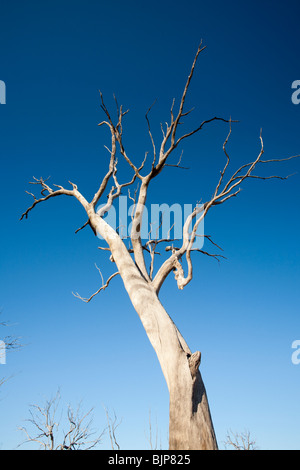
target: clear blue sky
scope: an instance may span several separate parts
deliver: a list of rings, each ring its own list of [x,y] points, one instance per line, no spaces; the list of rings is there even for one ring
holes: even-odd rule
[[[82,209],[70,198],[58,198],[36,208],[27,220],[20,222],[19,217],[31,202],[25,192],[32,177],[51,176],[53,183],[66,185],[68,180],[74,181],[88,198],[94,193],[106,167],[108,134],[96,125],[103,119],[98,90],[102,90],[108,106],[113,107],[113,92],[124,106],[130,108],[124,131],[128,148],[138,162],[151,147],[144,117],[146,109],[158,98],[151,116],[154,127],[169,119],[169,109],[173,97],[179,98],[200,39],[208,46],[201,57],[190,89],[187,106],[195,106],[195,111],[185,123],[187,130],[215,115],[240,120],[234,127],[230,147],[233,169],[254,158],[259,150],[259,132],[262,127],[266,158],[286,157],[300,152],[300,107],[291,102],[291,83],[300,78],[299,51],[299,2],[176,1],[124,2],[48,0],[43,2],[2,1],[0,16],[0,79],[7,84],[7,104],[0,106],[1,210],[1,296],[2,318],[15,324],[7,331],[1,330],[0,335],[13,334],[21,336],[25,347],[8,355],[6,365],[0,365],[1,375],[13,376],[0,390],[0,449],[14,449],[24,438],[17,429],[28,416],[28,406],[53,396],[60,386],[63,401],[75,405],[82,399],[86,409],[95,406],[95,426],[105,427],[103,404],[122,418],[118,441],[123,449],[147,449],[148,412],[151,408],[153,429],[157,425],[163,449],[167,446],[168,410],[167,389],[157,360],[119,279],[114,279],[109,288],[87,305],[72,297],[72,290],[87,296],[98,288],[100,279],[93,263],[99,265],[106,277],[113,271],[105,253],[96,250],[99,243],[88,228],[76,235],[74,231],[86,220]],[[300,159],[270,168],[271,174],[297,174],[287,181],[248,181],[239,197],[211,212],[206,222],[206,233],[222,246],[227,260],[218,265],[215,261],[199,255],[193,282],[181,293],[171,277],[161,292],[161,300],[193,350],[202,351],[202,370],[220,448],[228,430],[241,431],[248,428],[261,449],[300,449],[300,366],[291,364],[292,342],[300,338],[299,291],[299,209]],[[151,202],[190,203],[207,198],[213,190],[224,160],[222,145],[229,128],[218,122],[184,145],[183,164],[192,168],[190,172],[170,168],[153,187]],[[109,448],[109,441],[105,440],[102,448]]]

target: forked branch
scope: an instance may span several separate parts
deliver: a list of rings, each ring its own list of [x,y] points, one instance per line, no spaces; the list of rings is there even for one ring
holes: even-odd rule
[[[107,288],[110,282],[113,278],[119,274],[119,272],[116,272],[109,277],[105,283],[104,282],[103,276],[100,269],[99,269],[96,264],[96,267],[101,277],[102,283],[101,287],[94,293],[88,298],[85,298],[81,296],[77,293],[72,293],[75,297],[81,300],[86,303],[88,303],[99,293]]]
[[[26,191],[26,193],[33,197],[34,200],[32,205],[21,215],[20,219],[21,221],[24,217],[27,218],[30,211],[38,204],[46,201],[51,198],[62,195],[73,196],[85,207],[87,207],[88,203],[78,190],[77,185],[69,181],[69,182],[73,189],[66,189],[62,186],[53,184],[52,185],[60,189],[55,190],[49,186],[46,182],[49,178],[45,179],[41,178],[37,179],[38,178],[33,177],[34,181],[33,181],[28,184],[36,185],[40,186],[40,193],[42,197],[36,197],[33,193]]]

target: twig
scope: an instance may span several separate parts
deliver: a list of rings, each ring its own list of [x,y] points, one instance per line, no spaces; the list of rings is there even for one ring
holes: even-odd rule
[[[102,286],[94,293],[88,298],[85,298],[81,296],[77,293],[72,292],[73,295],[77,298],[81,300],[86,303],[88,303],[98,294],[103,290],[105,290],[108,286],[110,282],[115,276],[119,274],[119,272],[116,272],[109,277],[105,284],[104,281],[103,276],[100,269],[96,266],[97,269],[101,277],[102,281]]]

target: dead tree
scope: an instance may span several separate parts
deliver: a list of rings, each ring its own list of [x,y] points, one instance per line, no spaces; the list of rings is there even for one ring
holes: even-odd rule
[[[166,278],[173,272],[179,289],[183,289],[193,278],[192,251],[198,251],[216,257],[217,255],[195,248],[195,242],[199,225],[210,209],[220,205],[238,195],[244,182],[252,178],[260,179],[285,178],[280,176],[259,176],[256,172],[260,166],[291,159],[291,158],[262,160],[264,149],[263,140],[261,135],[258,155],[250,162],[244,164],[229,175],[231,160],[227,149],[227,145],[234,121],[215,116],[202,121],[196,128],[185,133],[180,133],[183,118],[189,115],[191,111],[185,111],[185,101],[199,55],[205,49],[201,43],[197,51],[176,112],[174,99],[171,107],[169,122],[161,126],[162,136],[158,146],[153,136],[150,124],[149,115],[151,108],[146,112],[146,120],[153,153],[150,164],[150,171],[146,171],[147,152],[141,164],[136,164],[126,149],[123,140],[123,122],[128,110],[124,110],[116,100],[117,116],[115,122],[106,106],[101,92],[101,106],[106,118],[98,125],[107,127],[111,140],[111,147],[109,153],[108,169],[91,200],[87,200],[79,190],[77,184],[70,182],[70,189],[57,185],[50,186],[47,180],[34,178],[31,184],[41,188],[41,196],[30,193],[33,198],[33,204],[22,214],[21,219],[26,218],[34,207],[41,203],[58,196],[72,196],[86,209],[87,221],[78,231],[89,225],[96,236],[100,235],[108,246],[101,248],[110,252],[110,258],[115,264],[117,269],[90,298],[81,299],[88,302],[98,293],[105,289],[116,275],[120,275],[133,306],[138,314],[160,363],[169,391],[169,449],[217,449],[217,443],[208,403],[206,392],[199,369],[201,355],[199,351],[192,352],[176,326],[160,302],[159,293]],[[149,189],[153,180],[159,177],[165,168],[170,165],[180,167],[180,162],[176,165],[170,163],[170,158],[185,140],[198,133],[210,124],[218,121],[227,123],[229,131],[223,146],[224,156],[224,166],[220,173],[210,199],[201,205],[196,204],[192,212],[185,221],[179,246],[168,246],[169,255],[154,274],[153,266],[158,247],[171,240],[158,239],[143,243],[141,235],[142,219]],[[135,193],[129,247],[117,229],[105,222],[104,216],[124,189],[138,182],[139,186]],[[123,158],[132,174],[126,183],[120,183],[117,173],[118,161],[117,157]],[[106,194],[107,198],[99,210],[96,209]],[[185,258],[187,265],[187,273],[185,273],[182,262]],[[145,258],[150,255],[150,267]]]
[[[224,443],[226,449],[229,448],[229,450],[247,451],[254,450],[258,450],[255,439],[252,438],[249,431],[247,430],[241,433],[235,433],[230,430],[227,434],[226,439]]]
[[[18,428],[26,435],[26,439],[21,445],[29,442],[38,445],[41,450],[90,450],[96,447],[101,441],[104,434],[105,430],[95,437],[95,432],[91,427],[92,424],[91,409],[85,414],[81,412],[81,404],[74,410],[68,406],[65,418],[63,424],[59,416],[60,395],[59,390],[53,399],[47,400],[44,405],[39,405],[35,404],[30,406],[30,418],[27,419],[28,425]]]

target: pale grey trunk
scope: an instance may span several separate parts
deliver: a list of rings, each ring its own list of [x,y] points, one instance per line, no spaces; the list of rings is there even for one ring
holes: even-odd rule
[[[144,278],[136,266],[123,242],[103,220],[99,219],[97,223],[97,229],[109,244],[113,258],[117,266],[131,301],[140,318],[149,339],[157,355],[169,390],[170,398],[169,443],[170,450],[211,450],[218,449],[208,403],[206,393],[198,367],[200,362],[200,352],[192,354],[176,326],[163,307],[153,287]]]
[[[143,324],[150,341],[155,350],[168,386],[170,398],[169,407],[169,450],[210,450],[217,449],[217,444],[204,385],[198,368],[200,361],[200,352],[192,354],[175,325],[162,306],[155,293],[146,286],[141,291],[141,302],[135,297],[132,302]]]
[[[140,295],[135,295],[132,302],[143,324],[150,341],[155,350],[168,386],[170,396],[169,411],[169,450],[210,450],[217,449],[217,444],[204,385],[198,368],[200,360],[200,352],[192,354],[172,320],[162,306],[156,295],[146,283],[142,288],[140,280],[138,288]]]

